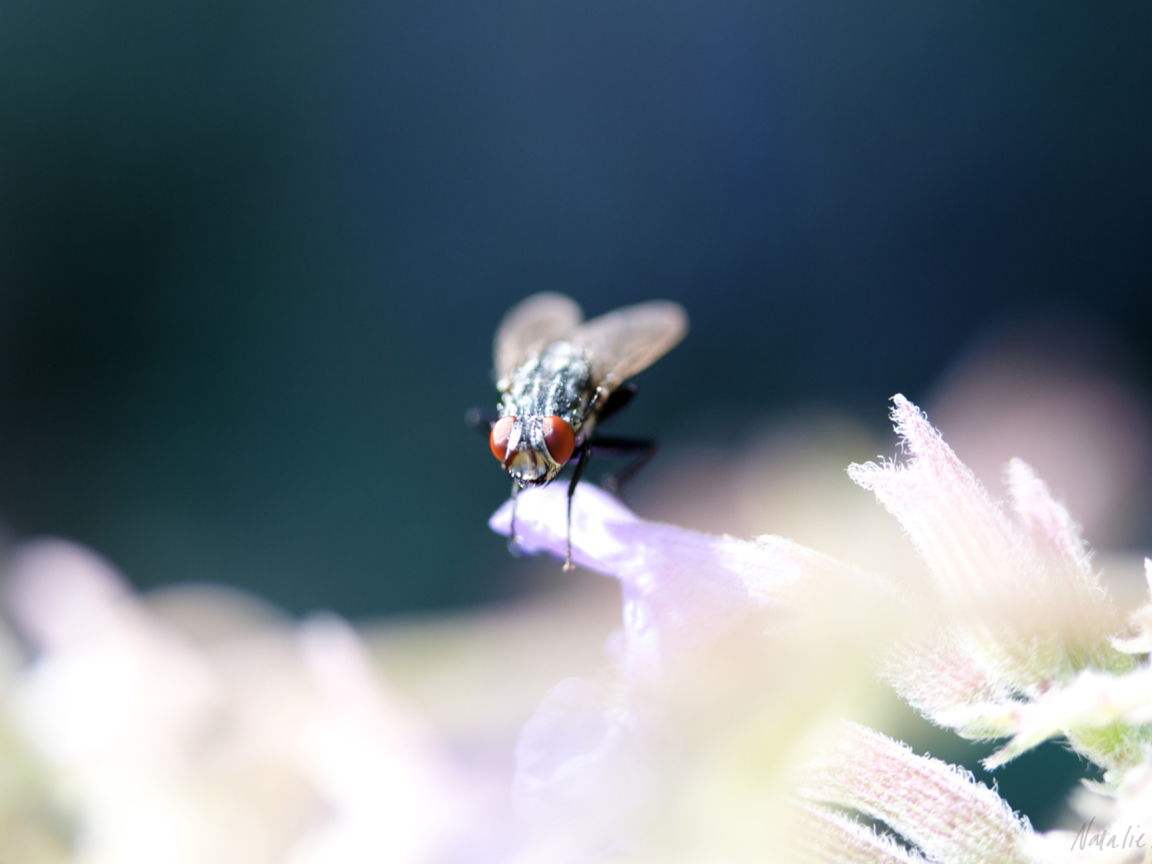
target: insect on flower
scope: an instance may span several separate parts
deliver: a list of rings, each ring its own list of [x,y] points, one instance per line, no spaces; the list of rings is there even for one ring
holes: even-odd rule
[[[498,416],[486,421],[478,411],[469,412],[470,423],[488,429],[491,451],[513,478],[513,500],[521,488],[546,485],[555,479],[568,461],[577,460],[568,488],[567,535],[565,569],[571,569],[571,500],[591,452],[636,456],[635,460],[606,485],[616,490],[655,454],[657,444],[651,440],[592,437],[597,425],[624,407],[636,392],[627,381],[673,348],[685,335],[689,323],[682,307],[673,302],[655,301],[624,307],[585,322],[579,305],[563,294],[544,292],[521,301],[506,314],[495,336],[494,359],[497,387],[502,395]],[[516,543],[514,509],[511,534],[513,549]]]

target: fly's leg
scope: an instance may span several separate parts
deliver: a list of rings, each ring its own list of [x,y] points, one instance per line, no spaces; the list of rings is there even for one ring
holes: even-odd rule
[[[579,459],[568,487],[567,498],[567,516],[566,549],[565,561],[563,570],[568,571],[574,569],[571,558],[571,535],[572,513],[572,502],[575,490],[584,470],[590,450],[589,443],[581,446]]]
[[[518,494],[520,487],[519,483],[514,480],[513,483],[511,496],[513,505],[511,517],[511,522],[508,546],[509,551],[513,556],[520,557],[521,551],[516,531],[516,518],[518,498]]]
[[[658,450],[658,443],[652,439],[606,438],[592,438],[589,443],[590,448],[600,454],[616,456],[628,456],[633,454],[636,458],[616,474],[605,477],[601,485],[614,494],[618,494],[624,484],[643,468],[655,455]]]
[[[605,401],[603,406],[598,412],[598,423],[602,423],[621,411],[631,402],[637,392],[636,384],[626,383],[612,392]]]

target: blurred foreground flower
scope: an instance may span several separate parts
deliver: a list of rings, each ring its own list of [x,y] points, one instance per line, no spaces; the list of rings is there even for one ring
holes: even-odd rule
[[[387,694],[373,676],[358,638],[348,625],[332,616],[314,617],[294,627],[222,590],[183,603],[184,628],[173,626],[141,604],[118,575],[92,553],[63,541],[39,541],[23,547],[9,563],[7,599],[10,611],[32,647],[34,660],[12,686],[14,713],[23,730],[55,772],[59,808],[75,818],[75,860],[87,864],[159,864],[163,862],[289,862],[293,864],[431,860],[452,847],[454,829],[464,822],[466,789],[418,722]]]
[[[14,663],[4,695],[17,741],[44,766],[42,782],[5,801],[41,800],[61,820],[43,819],[40,848],[72,860],[89,864],[148,862],[510,862],[524,864],[595,862],[970,862],[1149,861],[1152,803],[1152,603],[1126,621],[1104,591],[1076,525],[1024,463],[1007,469],[1008,506],[995,502],[912,404],[896,396],[893,417],[909,458],[902,463],[852,465],[851,478],[873,492],[902,525],[923,562],[917,578],[882,578],[776,536],[747,541],[643,521],[605,492],[584,483],[576,491],[572,527],[573,560],[620,583],[623,615],[601,661],[553,685],[519,731],[513,760],[493,756],[494,727],[521,721],[491,709],[494,701],[513,701],[509,657],[548,653],[576,626],[576,614],[551,618],[505,646],[503,658],[445,675],[423,714],[398,697],[397,626],[364,639],[339,619],[320,615],[295,626],[241,595],[216,589],[137,598],[99,558],[62,540],[28,544],[8,563],[7,608],[31,649],[30,661]],[[1036,832],[999,797],[960,768],[914,752],[886,734],[898,704],[877,674],[935,724],[975,739],[1008,739],[988,764],[1000,765],[1048,738],[1059,737],[1107,772],[1073,800],[1086,819],[1083,832]],[[522,547],[564,556],[566,492],[560,485],[521,493],[516,523]],[[469,656],[485,652],[475,621],[450,625]],[[509,532],[510,503],[492,517],[494,530]],[[372,649],[385,658],[383,678],[368,663]],[[428,626],[440,653],[448,632]],[[505,619],[487,629],[510,639]]]

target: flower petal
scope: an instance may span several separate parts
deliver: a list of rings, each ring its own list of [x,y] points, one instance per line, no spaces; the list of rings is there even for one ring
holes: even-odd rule
[[[904,463],[852,465],[848,472],[854,481],[873,492],[906,529],[927,566],[940,601],[962,620],[965,648],[999,686],[1040,693],[1054,680],[1070,680],[1078,670],[1094,665],[1110,669],[1117,656],[1107,640],[1115,625],[1113,612],[1088,563],[1088,553],[1071,518],[1025,464],[1014,460],[1007,473],[1015,512],[1015,521],[994,501],[914,404],[897,394],[891,416],[912,458]]]
[[[889,836],[879,834],[873,829],[828,808],[805,803],[797,803],[789,821],[795,831],[789,840],[785,859],[796,864],[842,864],[849,861],[855,864],[918,864],[925,861],[923,857],[900,846]]]
[[[1071,684],[1056,688],[1027,703],[1019,703],[1017,713],[1017,730],[1009,744],[985,760],[984,765],[991,770],[1058,734],[1073,735],[1075,746],[1095,761],[1109,768],[1130,767],[1139,762],[1150,737],[1150,729],[1133,728],[1152,723],[1152,668],[1145,666],[1127,675],[1114,675],[1089,669],[1081,673]],[[1091,735],[1092,730],[1106,731],[1104,735]]]
[[[947,627],[938,635],[912,641],[892,652],[883,671],[898,693],[913,707],[938,725],[955,729],[964,736],[983,740],[1011,735],[1019,728],[1011,710],[1020,704],[1014,699],[1011,691],[977,660],[967,643],[966,636],[955,627]]]
[[[595,860],[633,845],[639,817],[652,800],[658,763],[643,712],[599,693],[592,685],[582,679],[572,678],[561,681],[548,693],[522,731],[516,749],[516,768],[513,789],[514,805],[526,832],[524,860],[556,862]]]
[[[695,648],[731,627],[750,611],[778,602],[805,573],[821,567],[843,567],[833,561],[780,538],[762,538],[754,543],[641,520],[607,492],[588,484],[579,484],[572,505],[572,553],[574,562],[620,580],[623,588],[627,660],[634,673],[651,677],[659,672],[670,657]],[[516,507],[517,545],[529,552],[547,551],[558,557],[564,554],[567,505],[566,488],[555,485],[521,492]],[[489,521],[494,531],[509,534],[513,502],[509,501]]]
[[[922,850],[930,859],[948,864],[964,862],[1027,862],[1024,850],[1033,832],[1027,821],[1016,816],[1006,802],[994,791],[976,782],[968,772],[939,760],[914,754],[908,747],[866,727],[845,723],[840,739],[809,765],[809,772],[802,781],[799,792],[807,798],[852,808],[882,821]]]
[[[1127,654],[1146,654],[1152,652],[1152,602],[1132,613],[1131,622],[1132,626],[1137,630],[1137,635],[1130,638],[1114,638],[1110,641],[1117,650]],[[1149,588],[1149,594],[1152,595],[1152,559],[1144,558],[1145,575]]]

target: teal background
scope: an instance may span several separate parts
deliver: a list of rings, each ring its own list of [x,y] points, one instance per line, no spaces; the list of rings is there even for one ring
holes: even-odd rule
[[[64,533],[104,550],[141,585],[197,577],[243,583],[297,611],[324,605],[355,615],[473,603],[508,591],[506,555],[484,526],[508,485],[460,418],[466,407],[495,401],[488,376],[491,332],[516,299],[544,287],[572,293],[592,313],[659,295],[683,302],[695,325],[689,340],[648,374],[623,429],[659,434],[667,444],[737,435],[746,424],[812,402],[846,408],[882,427],[885,399],[900,390],[917,399],[964,345],[994,322],[1041,313],[1096,321],[1141,381],[1152,367],[1152,73],[1152,14],[1145,3],[913,3],[593,2],[571,5],[445,0],[429,3],[198,2],[74,4],[8,0],[0,5],[0,509],[13,533]]]

